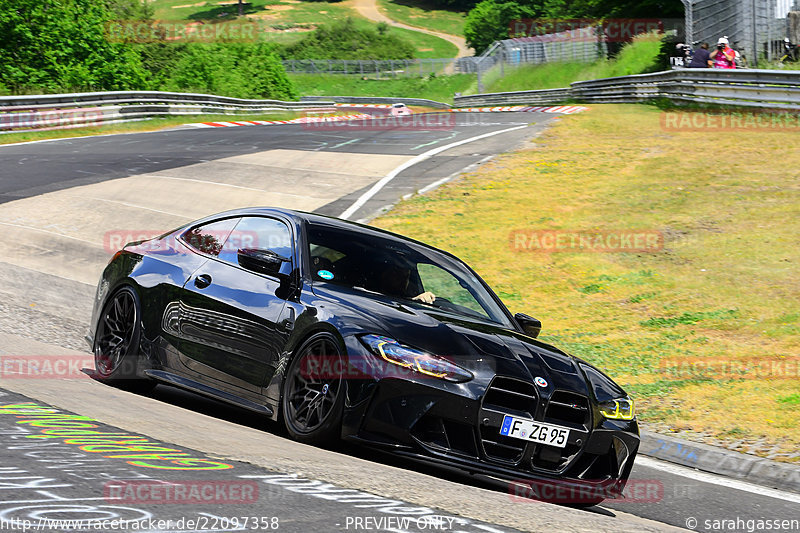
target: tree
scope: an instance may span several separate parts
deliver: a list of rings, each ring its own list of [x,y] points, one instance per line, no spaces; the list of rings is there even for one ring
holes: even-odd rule
[[[494,41],[508,38],[510,23],[518,19],[535,17],[540,14],[536,8],[531,6],[524,6],[514,1],[500,2],[493,0],[483,0],[468,13],[465,24],[464,34],[468,45],[474,49],[477,55],[486,50]]]
[[[105,3],[86,0],[0,0],[0,74],[0,83],[15,92],[31,88],[48,91],[83,90],[124,90],[146,88],[146,75],[136,51],[123,43],[110,42],[106,37],[106,24],[114,17]]]

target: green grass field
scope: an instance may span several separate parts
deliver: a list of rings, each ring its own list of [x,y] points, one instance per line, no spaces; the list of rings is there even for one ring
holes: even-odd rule
[[[410,0],[378,0],[379,10],[392,19],[409,25],[458,36],[463,36],[464,25],[466,17],[466,12],[445,10],[427,3]]]
[[[351,6],[338,3],[309,2],[294,0],[254,0],[247,3],[244,12],[247,20],[256,22],[261,31],[259,35],[266,40],[280,44],[291,44],[301,39],[305,33],[324,23],[351,17],[361,24],[374,26],[374,24],[360,16]],[[236,24],[239,6],[232,0],[194,2],[190,0],[153,0],[156,20],[176,22],[180,21],[222,24]],[[399,28],[392,28],[391,31],[411,41],[417,49],[417,57],[425,58],[454,57],[458,49],[449,42],[437,37]]]
[[[752,128],[746,131],[712,128],[696,131],[667,127],[667,112],[645,105],[592,105],[587,112],[563,118],[536,140],[537,147],[501,156],[477,170],[428,194],[405,201],[373,224],[451,251],[472,265],[498,292],[512,312],[526,312],[543,320],[543,339],[602,367],[635,397],[643,426],[778,459],[800,463],[800,328],[797,236],[800,231],[800,150],[786,150],[797,138],[796,128]],[[548,253],[514,245],[513,231],[652,231],[663,237],[663,247],[644,252],[612,253],[579,251]]]
[[[660,44],[654,36],[643,36],[623,48],[616,58],[589,63],[571,62],[524,66],[516,68],[506,68],[505,75],[500,77],[498,68],[486,74],[486,92],[498,92],[557,88],[566,87],[572,82],[577,81],[635,74],[651,71],[654,67]]]
[[[419,78],[414,77],[376,80],[369,78],[365,80],[357,76],[337,75],[289,74],[290,79],[294,82],[300,94],[312,96],[337,96],[341,95],[356,96],[407,97],[425,98],[446,103],[452,103],[454,93],[463,91],[474,84],[475,76],[467,74]]]

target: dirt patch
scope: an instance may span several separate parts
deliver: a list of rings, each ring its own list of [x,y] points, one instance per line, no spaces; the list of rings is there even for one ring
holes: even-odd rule
[[[298,27],[281,29],[279,28],[268,28],[264,30],[267,33],[293,33],[308,32],[313,31],[317,27],[312,25],[308,27]]]

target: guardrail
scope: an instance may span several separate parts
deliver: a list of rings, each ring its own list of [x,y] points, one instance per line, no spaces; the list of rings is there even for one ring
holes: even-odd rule
[[[285,111],[334,111],[333,101],[316,100],[312,102],[289,102],[277,100],[252,100],[202,94],[149,91],[132,91],[128,92],[99,92],[66,94],[0,97],[0,132],[71,128],[136,120],[141,120],[154,117],[211,114],[237,115],[258,114]]]
[[[415,98],[391,97],[369,97],[347,96],[326,96],[322,97],[310,96],[301,97],[301,102],[306,103],[310,103],[319,101],[323,99],[337,103],[362,104],[384,104],[403,103],[407,105],[413,105],[437,108],[440,109],[448,109],[451,107],[449,104],[427,99]]]
[[[800,110],[800,71],[754,70],[681,69],[649,74],[643,74],[574,82],[567,88],[545,90],[496,93],[454,97],[454,107],[469,107],[526,103],[533,104],[558,104],[566,102],[591,103],[638,103],[652,101],[656,99],[667,99],[677,103],[686,102],[721,105],[729,105],[792,111]]]
[[[560,103],[571,98],[569,87],[560,89],[536,90],[526,91],[493,93],[454,97],[454,107],[475,107],[520,104],[545,104]]]

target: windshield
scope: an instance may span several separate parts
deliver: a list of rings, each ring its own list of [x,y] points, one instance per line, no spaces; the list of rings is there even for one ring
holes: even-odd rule
[[[311,223],[309,227],[308,235],[311,271],[314,280],[344,286],[365,292],[403,300],[414,305],[436,308],[460,315],[499,323],[509,327],[507,316],[478,278],[459,261],[424,246],[369,234]]]

